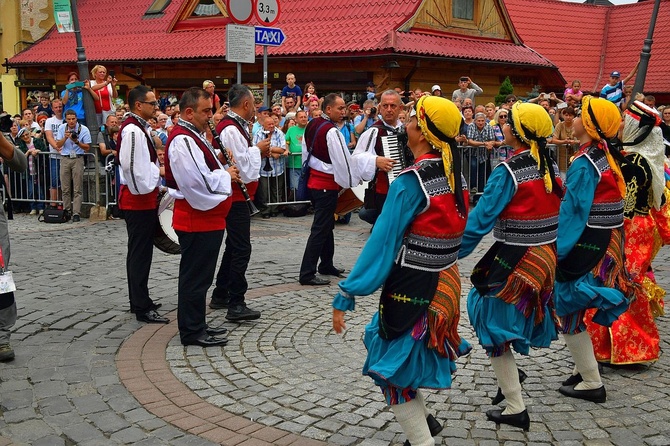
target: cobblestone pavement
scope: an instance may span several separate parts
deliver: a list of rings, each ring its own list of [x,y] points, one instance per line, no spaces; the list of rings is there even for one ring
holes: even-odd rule
[[[252,220],[254,250],[248,276],[250,285],[248,304],[264,313],[256,323],[233,324],[225,321],[225,309],[209,312],[210,324],[228,326],[230,342],[225,348],[182,347],[178,341],[175,317],[178,257],[155,251],[149,288],[173,322],[164,326],[140,324],[128,311],[125,277],[125,228],[124,221],[47,225],[21,214],[9,224],[12,241],[12,266],[18,285],[19,320],[11,337],[17,357],[13,362],[0,364],[0,444],[55,445],[102,445],[125,444],[152,445],[301,445],[320,444],[377,446],[403,443],[404,437],[371,380],[359,374],[366,354],[362,342],[363,328],[376,308],[376,297],[358,298],[356,311],[347,314],[347,330],[343,337],[332,333],[330,303],[337,286],[311,288],[298,285],[296,276],[312,218]],[[462,315],[460,333],[475,347],[468,357],[460,358],[452,390],[427,393],[428,408],[446,425],[436,444],[461,445],[670,445],[670,361],[666,355],[651,367],[605,369],[603,378],[608,391],[608,402],[597,404],[564,398],[556,390],[573,366],[562,340],[516,360],[529,376],[522,388],[532,421],[530,432],[488,422],[484,414],[496,389],[494,374],[467,321],[467,314]],[[336,264],[350,269],[368,236],[369,227],[354,216],[350,225],[336,227]],[[670,288],[670,250],[664,247],[656,261],[656,274],[662,286]],[[468,273],[490,244],[489,238],[461,265],[464,297],[469,289]],[[658,319],[665,351],[669,338],[667,317]]]

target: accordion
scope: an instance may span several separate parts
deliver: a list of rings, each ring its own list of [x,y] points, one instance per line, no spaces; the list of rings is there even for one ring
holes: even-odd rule
[[[407,140],[406,133],[402,132],[398,134],[393,134],[381,137],[382,146],[383,152],[385,157],[392,159],[396,161],[391,169],[388,173],[389,183],[392,183],[402,170],[412,165],[414,161],[414,158],[411,152],[406,146]]]

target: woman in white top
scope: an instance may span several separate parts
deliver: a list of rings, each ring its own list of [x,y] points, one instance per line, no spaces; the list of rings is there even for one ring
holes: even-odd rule
[[[91,71],[92,79],[90,82],[91,89],[98,94],[98,99],[94,101],[95,104],[98,126],[102,126],[108,115],[116,113],[113,99],[118,97],[118,93],[116,89],[117,78],[107,74],[107,69],[101,65],[95,65]]]

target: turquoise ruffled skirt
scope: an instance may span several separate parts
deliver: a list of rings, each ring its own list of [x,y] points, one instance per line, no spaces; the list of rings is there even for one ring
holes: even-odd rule
[[[417,388],[445,389],[451,387],[452,375],[456,370],[455,358],[444,357],[435,350],[427,347],[428,334],[424,334],[421,339],[414,339],[411,329],[397,338],[390,340],[383,339],[379,335],[379,313],[375,313],[371,321],[365,328],[364,343],[367,349],[368,353],[363,369],[363,374],[371,377],[381,387],[390,385],[401,388],[419,389]],[[452,346],[458,357],[470,352],[471,346],[462,338],[460,346]]]
[[[528,356],[530,347],[549,347],[551,342],[558,338],[555,325],[551,316],[552,312],[546,304],[543,309],[544,318],[535,326],[535,309],[528,318],[512,304],[492,296],[483,296],[473,287],[467,298],[467,308],[470,321],[478,337],[480,345],[490,354],[499,354],[503,352],[505,344],[509,342],[515,351]]]
[[[568,333],[580,332],[586,328],[582,318],[585,310],[593,308],[597,310],[594,315],[593,321],[598,324],[609,327],[622,314],[626,311],[629,305],[629,301],[620,290],[604,286],[602,281],[589,273],[573,281],[563,282],[556,282],[554,292],[554,298],[556,315],[561,319],[562,331]],[[569,317],[576,314],[581,316],[574,318]]]

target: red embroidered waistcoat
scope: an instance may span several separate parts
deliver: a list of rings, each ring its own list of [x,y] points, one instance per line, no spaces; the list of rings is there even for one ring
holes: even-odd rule
[[[575,156],[574,160],[582,156],[586,157],[595,168],[599,176],[599,181],[595,191],[593,202],[590,211],[587,222],[587,226],[594,228],[598,228],[609,229],[623,226],[623,219],[624,201],[621,195],[613,172],[610,167],[604,150],[608,150],[600,143],[597,145],[581,147],[579,152]]]
[[[144,210],[157,209],[158,205],[158,188],[147,194],[134,195],[126,185],[121,185],[120,187],[118,200],[120,209],[127,210]],[[157,156],[153,140],[149,136],[143,126],[132,114],[129,114],[123,122],[119,130],[117,144],[117,160],[120,159],[122,144],[122,133],[126,126],[130,125],[134,125],[141,129],[146,138],[151,162],[156,164]]]
[[[429,154],[417,159],[414,165],[402,171],[399,175],[415,174],[422,186],[427,200],[427,205],[411,224],[407,231],[396,261],[403,266],[419,270],[439,272],[451,266],[456,262],[461,243],[461,239],[466,225],[467,215],[462,215],[458,213],[454,194],[445,175],[443,162],[440,156]],[[464,201],[468,204],[468,195],[465,181],[463,178]]]
[[[215,131],[220,135],[224,128],[232,125],[237,128],[240,133],[244,136],[247,141],[248,147],[252,147],[252,142],[248,133],[237,120],[229,116],[225,116],[218,124]],[[233,190],[233,194],[231,198],[232,202],[238,202],[245,201],[245,199],[239,184],[233,183],[232,188]],[[250,183],[246,183],[247,190],[252,200],[254,199],[255,193],[258,187],[258,181],[253,181]]]
[[[226,225],[226,218],[232,204],[231,197],[224,200],[212,209],[204,211],[195,209],[190,205],[186,199],[176,199],[174,204],[172,225],[175,230],[180,230],[186,232],[205,232],[225,229]],[[196,136],[189,129],[177,124],[171,132],[166,145],[165,164],[165,169],[166,185],[171,188],[175,189],[179,189],[171,170],[168,154],[172,140],[179,135],[186,135],[197,147],[204,155],[206,165],[212,171],[220,169],[220,166],[215,157],[214,153]]]
[[[543,178],[538,170],[537,162],[531,155],[529,150],[525,150],[514,155],[503,163],[514,179],[516,191],[512,199],[501,213],[496,221],[493,232],[494,239],[511,245],[532,246],[544,245],[555,241],[557,236],[558,218],[561,198],[554,192],[548,193],[545,188]],[[554,170],[557,184],[562,187],[562,183],[558,168],[554,163]]]
[[[326,135],[335,126],[332,122],[321,117],[317,117],[308,123],[303,137],[307,148],[311,148],[313,156],[325,163],[332,164],[329,153]],[[308,188],[313,189],[340,190],[341,188],[335,181],[333,174],[328,174],[312,168],[308,182]]]

